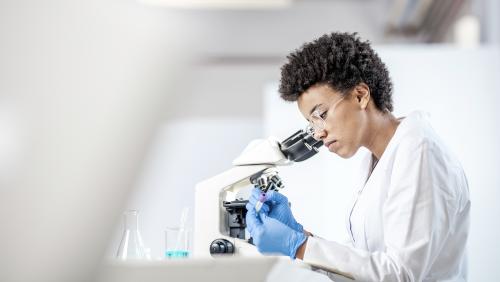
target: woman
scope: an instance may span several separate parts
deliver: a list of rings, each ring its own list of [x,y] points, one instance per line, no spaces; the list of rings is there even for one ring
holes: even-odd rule
[[[386,67],[367,42],[362,42],[356,34],[333,33],[306,44],[288,56],[288,62],[283,66],[280,89],[281,97],[287,101],[296,101],[300,111],[309,124],[310,133],[318,140],[322,140],[328,150],[344,158],[352,157],[360,147],[366,147],[370,152],[365,158],[360,176],[360,184],[356,187],[354,199],[348,213],[347,226],[351,241],[347,244],[339,243],[316,237],[306,230],[294,219],[285,196],[272,192],[267,194],[267,200],[257,213],[254,207],[259,197],[259,191],[255,188],[247,206],[247,227],[259,251],[266,253],[278,253],[301,259],[314,266],[363,281],[466,281],[465,247],[468,234],[470,204],[467,181],[461,166],[433,130],[423,113],[416,112],[399,119],[392,115],[392,84]]]

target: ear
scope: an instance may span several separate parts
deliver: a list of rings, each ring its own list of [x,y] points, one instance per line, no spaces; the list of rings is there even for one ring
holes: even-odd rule
[[[363,83],[361,83],[355,86],[353,94],[356,99],[356,100],[362,109],[366,109],[368,105],[371,98],[370,94],[370,90],[367,84]]]

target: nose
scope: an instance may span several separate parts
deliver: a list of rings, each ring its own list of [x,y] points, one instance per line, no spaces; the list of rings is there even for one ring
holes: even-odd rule
[[[318,130],[314,132],[313,138],[317,140],[323,140],[326,136],[327,135],[325,130],[323,128],[322,130]]]

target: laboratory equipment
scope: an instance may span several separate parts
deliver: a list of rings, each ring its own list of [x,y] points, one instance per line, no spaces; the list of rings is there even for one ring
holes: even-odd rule
[[[165,231],[165,258],[169,259],[186,258],[189,256],[189,251],[190,243],[189,245],[190,238],[190,234],[189,229],[186,228],[186,222],[188,217],[189,211],[189,207],[184,207],[181,216],[180,223],[179,227],[168,227]]]
[[[245,229],[246,205],[252,188],[257,187],[263,191],[263,198],[266,191],[273,190],[277,191],[285,187],[278,173],[277,166],[286,165],[306,160],[316,154],[323,142],[316,140],[307,132],[301,129],[280,143],[273,138],[253,140],[233,162],[233,168],[197,184],[195,194],[195,215],[193,256],[200,257],[233,254],[249,256],[260,256],[260,254],[252,244],[252,241]]]
[[[259,199],[255,207],[256,211],[259,212],[262,206],[262,205],[266,200],[266,193],[270,190],[276,190],[284,188],[284,186],[281,180],[277,175],[275,172],[274,174],[272,174],[267,177],[259,177],[256,184],[256,187],[260,189],[262,193],[260,194]]]
[[[123,260],[136,259],[147,259],[148,257],[147,251],[143,243],[141,235],[139,230],[138,221],[139,211],[135,210],[128,210],[123,213],[124,225],[124,229],[121,241],[118,249],[116,254],[116,258]]]
[[[182,227],[167,227],[165,231],[165,259],[174,259],[185,258],[189,257],[189,245],[190,233],[188,228]]]

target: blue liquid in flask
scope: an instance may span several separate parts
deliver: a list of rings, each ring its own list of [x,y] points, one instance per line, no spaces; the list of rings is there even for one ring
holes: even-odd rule
[[[189,251],[187,250],[169,250],[165,251],[165,258],[170,259],[187,258],[189,255]]]

